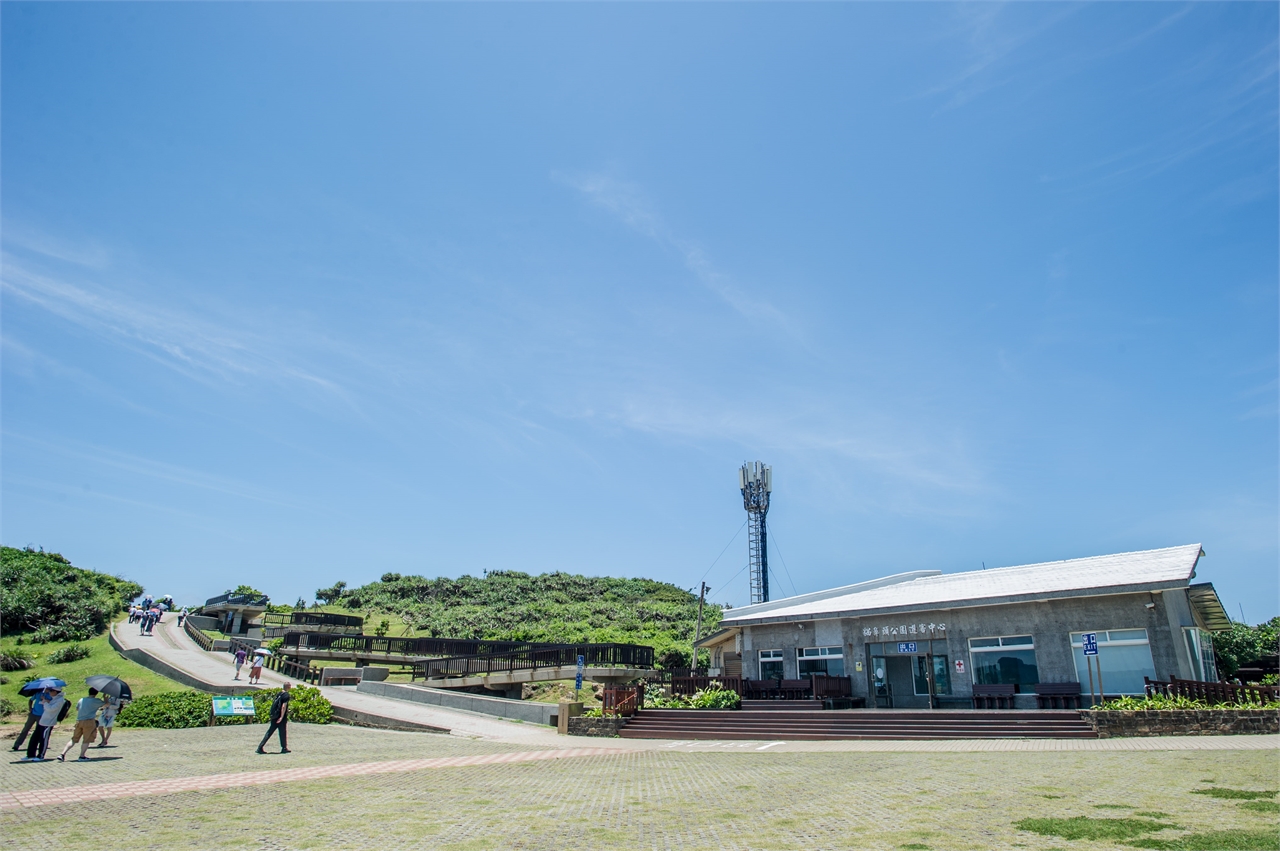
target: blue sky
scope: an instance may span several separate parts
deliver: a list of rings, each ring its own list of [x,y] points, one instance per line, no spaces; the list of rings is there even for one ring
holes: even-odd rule
[[[1199,578],[1214,582],[1234,616],[1256,621],[1278,613],[1277,7],[1269,4],[445,5],[3,4],[2,15],[3,542],[60,550],[76,561],[194,601],[246,580],[286,602],[340,579],[356,585],[390,571],[448,575],[506,569],[649,576],[693,587],[704,575],[718,602],[747,602],[746,543],[735,468],[749,458],[774,465],[773,589],[808,591],[909,569],[964,570],[1198,542],[1206,547]]]

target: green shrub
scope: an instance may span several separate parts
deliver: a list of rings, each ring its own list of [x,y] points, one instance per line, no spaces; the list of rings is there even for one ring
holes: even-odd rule
[[[29,656],[15,653],[13,654],[0,654],[0,670],[8,672],[23,670],[27,670],[33,667],[33,663]]]
[[[710,688],[700,690],[691,696],[676,696],[670,697],[660,694],[646,694],[644,706],[648,708],[683,709],[722,709],[735,710],[740,708],[741,698],[735,691],[721,688],[714,682]]]
[[[193,728],[207,725],[211,711],[211,696],[200,692],[163,692],[155,694],[140,696],[123,707],[117,717],[116,724],[122,727],[142,727],[172,729]]]
[[[4,717],[19,711],[19,707],[7,698],[0,698],[0,717]]]
[[[71,644],[56,650],[49,654],[48,658],[48,662],[52,664],[61,664],[76,661],[87,658],[91,655],[90,649],[80,644]]]
[[[592,707],[590,708],[584,708],[581,714],[581,717],[588,718],[598,718],[603,717],[603,710],[599,707]]]
[[[142,593],[142,587],[135,583],[108,575],[75,567],[61,554],[0,546],[0,586],[5,589],[4,607],[0,615],[0,628],[7,632],[35,631],[29,638],[35,642],[87,640],[101,633],[115,615],[125,609],[129,601]]]
[[[1236,704],[1210,704],[1204,701],[1180,696],[1172,696],[1155,695],[1150,697],[1134,696],[1126,696],[1110,700],[1094,708],[1106,711],[1147,711],[1224,709],[1239,710],[1265,710],[1274,711],[1280,707],[1280,703],[1274,702],[1263,704],[1250,703]]]
[[[117,724],[123,727],[143,727],[169,729],[179,729],[207,726],[211,714],[212,695],[198,692],[165,692],[139,697],[125,706],[117,717]],[[316,688],[298,684],[292,688],[289,719],[302,723],[328,723],[332,715],[332,705]],[[268,723],[271,704],[280,689],[259,689],[253,693],[256,717],[252,720],[246,717],[217,717],[214,723],[219,726],[253,723]]]
[[[325,724],[330,722],[333,712],[332,704],[326,699],[318,688],[299,684],[292,687],[292,693],[290,701],[289,720],[304,723]],[[281,688],[260,689],[253,693],[257,721],[261,723],[269,723],[270,706]]]

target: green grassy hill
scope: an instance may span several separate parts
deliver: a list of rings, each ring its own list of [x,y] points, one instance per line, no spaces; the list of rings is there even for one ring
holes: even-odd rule
[[[28,678],[50,676],[67,681],[67,694],[73,701],[88,692],[83,678],[98,674],[116,675],[130,684],[135,696],[162,691],[188,690],[183,686],[120,656],[108,643],[106,628],[114,620],[121,618],[129,600],[142,593],[142,587],[130,581],[77,567],[59,554],[5,547],[0,548],[0,586],[3,590],[3,636],[0,640],[0,653],[26,658],[35,665],[29,669],[3,672],[0,694],[3,704],[20,712],[7,720],[21,720],[27,701],[16,692]],[[53,662],[57,652],[75,643],[90,651],[88,657],[66,662]]]
[[[536,576],[514,571],[496,571],[481,577],[465,576],[455,579],[384,574],[382,580],[352,589],[339,588],[332,601],[342,610],[370,613],[365,632],[372,632],[378,624],[378,612],[392,613],[415,634],[447,637],[550,642],[615,642],[645,644],[655,647],[660,659],[666,651],[681,651],[687,659],[697,616],[697,596],[672,584],[652,580],[586,576],[555,572]],[[703,635],[715,629],[721,617],[721,607],[708,603],[703,614]],[[324,600],[336,589],[321,589],[316,596]]]
[[[75,567],[62,554],[0,546],[0,583],[4,596],[0,627],[5,634],[30,632],[36,642],[85,640],[100,634],[116,615],[126,610],[128,602],[142,593],[142,586],[127,580],[90,570]]]

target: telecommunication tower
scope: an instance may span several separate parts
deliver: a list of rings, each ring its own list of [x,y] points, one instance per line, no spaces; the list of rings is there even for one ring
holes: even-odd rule
[[[740,487],[748,517],[749,573],[751,604],[769,602],[766,516],[768,511],[771,489],[771,468],[760,461],[744,463],[740,469]]]

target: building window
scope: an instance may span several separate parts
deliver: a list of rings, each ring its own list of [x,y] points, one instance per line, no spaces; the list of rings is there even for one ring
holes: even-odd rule
[[[829,676],[844,676],[842,645],[829,647],[797,648],[797,656],[799,677],[803,679],[814,674],[825,674]]]
[[[1030,691],[1024,688],[1039,683],[1038,670],[1032,636],[1003,636],[999,637],[970,639],[969,645],[973,683],[978,685],[1013,684],[1018,692]]]
[[[760,679],[783,679],[783,651],[779,649],[759,651]]]
[[[947,655],[932,655],[933,667],[934,695],[951,695],[951,689]],[[930,657],[925,655],[915,655],[913,669],[914,693],[918,696],[929,696],[928,667],[928,661]]]
[[[1194,627],[1184,628],[1184,630],[1193,669],[1193,677],[1202,681],[1211,682],[1216,682],[1219,678],[1215,660],[1211,633]]]
[[[1096,630],[1099,654],[1095,659],[1101,669],[1102,684],[1107,694],[1145,694],[1145,678],[1156,678],[1146,629],[1121,629],[1116,630]],[[1089,680],[1089,671],[1083,651],[1082,637],[1085,632],[1071,632],[1070,637],[1078,680],[1085,686]]]

